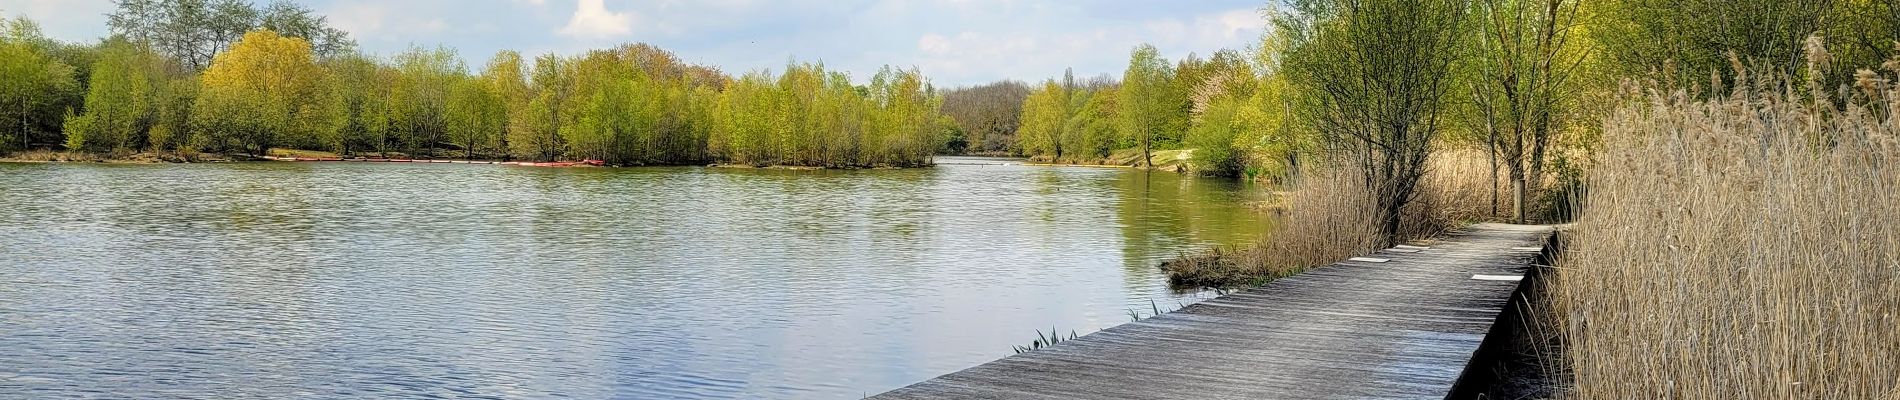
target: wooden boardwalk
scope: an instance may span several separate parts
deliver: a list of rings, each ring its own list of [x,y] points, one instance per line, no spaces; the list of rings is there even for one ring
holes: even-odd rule
[[[1111,328],[1045,349],[1013,356],[874,396],[878,399],[946,398],[1077,398],[1182,399],[1445,398],[1450,394],[1485,339],[1552,231],[1551,227],[1478,224],[1420,247],[1402,246],[1274,281],[1264,286],[1192,305],[1176,312]]]

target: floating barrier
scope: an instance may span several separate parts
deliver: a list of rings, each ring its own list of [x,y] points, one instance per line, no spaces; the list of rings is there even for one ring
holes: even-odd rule
[[[573,167],[606,166],[605,161],[592,159],[579,161],[541,162],[451,160],[426,160],[356,157],[349,158],[333,157],[288,157],[262,156],[261,159],[282,162],[370,162],[403,163],[465,164],[476,165],[498,165],[544,167]]]

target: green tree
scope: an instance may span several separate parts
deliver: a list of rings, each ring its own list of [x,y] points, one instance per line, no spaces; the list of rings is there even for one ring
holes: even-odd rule
[[[1568,0],[1478,0],[1475,14],[1478,27],[1473,65],[1477,75],[1472,83],[1473,102],[1480,130],[1495,161],[1501,161],[1511,181],[1514,219],[1521,223],[1525,221],[1528,201],[1542,181],[1545,155],[1555,132],[1568,117],[1568,102],[1582,94],[1574,79],[1586,53],[1573,45],[1571,33],[1578,28],[1579,3]]]
[[[1030,93],[1021,105],[1020,127],[1017,133],[1023,153],[1028,155],[1049,157],[1056,162],[1064,160],[1064,133],[1069,130],[1070,109],[1068,102],[1069,95],[1067,89],[1052,79],[1045,82]]]
[[[513,51],[500,51],[486,65],[480,78],[501,99],[505,111],[503,116],[506,132],[498,139],[497,148],[505,157],[521,152],[514,143],[518,141],[526,142],[525,138],[533,135],[526,123],[528,106],[534,94],[527,85],[524,62],[521,55]]]
[[[334,95],[330,115],[337,120],[332,124],[334,131],[326,137],[331,140],[321,146],[348,155],[359,151],[374,150],[381,151],[390,148],[391,142],[390,110],[389,97],[395,81],[395,71],[364,55],[352,53],[326,60],[323,64],[328,85]]]
[[[506,105],[500,94],[486,81],[474,79],[464,79],[456,83],[449,100],[448,113],[449,140],[463,148],[466,158],[474,158],[477,152],[496,150],[502,143],[507,123],[506,114]]]
[[[466,76],[466,67],[451,48],[439,47],[432,49],[413,47],[394,58],[397,73],[390,99],[390,121],[393,133],[400,137],[407,148],[413,150],[425,150],[427,154],[433,156],[437,147],[447,139],[448,123],[447,111],[450,93],[456,82]]]
[[[1259,106],[1253,102],[1259,81],[1251,65],[1237,51],[1223,50],[1216,53],[1211,59],[1192,68],[1197,73],[1181,75],[1176,81],[1198,82],[1189,90],[1190,116],[1190,127],[1183,142],[1193,150],[1191,161],[1195,169],[1206,175],[1225,176],[1239,176],[1245,168],[1250,149],[1249,132],[1262,128],[1254,125],[1260,120],[1248,117],[1247,109]]]
[[[198,139],[194,137],[190,119],[193,105],[199,92],[199,83],[196,77],[186,77],[165,80],[157,90],[152,105],[154,109],[153,121],[148,131],[148,142],[151,149],[160,151],[187,150],[194,148]]]
[[[1597,19],[1591,28],[1601,45],[1597,47],[1616,62],[1610,66],[1624,75],[1642,74],[1663,67],[1666,62],[1672,62],[1684,83],[1706,82],[1711,72],[1727,76],[1731,68],[1728,54],[1733,51],[1743,62],[1763,62],[1789,72],[1800,70],[1804,63],[1803,42],[1810,35],[1827,29],[1835,0],[1728,1],[1724,0],[1602,0],[1585,2]],[[1837,2],[1868,4],[1865,0]],[[1845,27],[1849,30],[1861,30],[1868,27]],[[1543,14],[1543,10],[1533,10],[1530,15]]]
[[[1153,167],[1152,154],[1157,140],[1168,134],[1172,117],[1182,111],[1171,84],[1174,74],[1173,69],[1153,45],[1142,44],[1133,50],[1129,65],[1125,71],[1118,100],[1121,131],[1142,150],[1142,166]]]
[[[274,0],[258,12],[258,28],[267,29],[291,37],[301,38],[311,43],[314,54],[320,58],[328,58],[345,55],[354,51],[355,43],[345,31],[329,26],[327,18],[288,0]]]
[[[1448,106],[1454,66],[1464,48],[1460,28],[1470,4],[1464,0],[1427,0],[1380,2],[1364,2],[1341,0],[1296,0],[1296,12],[1277,17],[1276,28],[1296,31],[1286,62],[1290,77],[1307,102],[1302,113],[1364,172],[1366,187],[1378,208],[1382,244],[1389,245],[1399,240],[1401,211],[1413,198]]]
[[[297,37],[312,43],[315,54],[324,58],[342,56],[351,52],[355,44],[344,31],[328,26],[327,17],[317,15],[309,9],[286,0],[275,0],[259,10],[246,0],[114,0],[117,9],[108,14],[108,24],[113,34],[122,36],[131,42],[150,45],[157,51],[195,71],[206,68],[214,57],[221,53],[247,32],[259,28],[271,30],[285,36]]]
[[[1019,141],[1017,137],[1023,105],[1032,90],[1031,86],[1017,81],[1002,81],[973,87],[945,90],[943,112],[953,118],[962,134],[968,150],[986,152],[1002,152],[1011,151],[1011,145]]]
[[[271,147],[283,143],[313,145],[325,131],[334,129],[328,94],[320,83],[323,75],[313,59],[309,44],[300,39],[281,36],[267,30],[259,30],[247,34],[227,52],[217,57],[203,75],[201,92],[193,107],[193,123],[209,135],[209,148],[220,150],[239,149],[262,155]]]
[[[1115,87],[1103,87],[1088,91],[1085,95],[1076,97],[1082,104],[1066,123],[1067,129],[1071,133],[1063,146],[1066,154],[1074,154],[1077,159],[1099,159],[1108,157],[1118,146],[1118,142],[1122,137],[1120,119],[1119,90]]]
[[[74,68],[51,57],[46,52],[44,39],[39,33],[37,25],[23,17],[10,20],[0,20],[0,121],[5,121],[5,127],[0,130],[8,133],[10,138],[0,148],[16,145],[23,150],[32,146],[36,137],[45,137],[55,133],[62,122],[61,99],[78,87],[74,77]]]
[[[561,142],[560,133],[565,124],[563,109],[568,105],[573,80],[568,71],[570,63],[557,55],[550,54],[537,57],[531,77],[531,89],[534,94],[527,106],[520,125],[525,129],[518,130],[517,138],[510,141],[516,148],[516,153],[539,160],[550,161],[560,156],[565,150],[565,144]]]
[[[85,102],[84,113],[66,121],[65,130],[67,134],[66,147],[72,150],[100,151],[121,150],[137,150],[144,147],[146,132],[155,121],[157,115],[154,101],[163,81],[156,74],[157,59],[140,46],[121,41],[111,41],[104,45],[105,50],[93,66]]]

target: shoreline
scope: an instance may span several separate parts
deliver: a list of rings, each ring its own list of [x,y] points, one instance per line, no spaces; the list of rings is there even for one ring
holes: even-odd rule
[[[723,163],[648,164],[632,165],[611,165],[594,160],[538,162],[534,161],[512,161],[492,159],[463,159],[323,156],[310,157],[228,154],[137,153],[126,155],[38,150],[29,152],[18,152],[0,156],[0,163],[33,164],[182,164],[259,162],[332,163],[386,163],[492,165],[536,167],[582,168],[694,167],[742,169],[760,169],[806,171],[827,170],[891,170],[935,167],[935,163],[913,166],[843,166],[759,165]]]

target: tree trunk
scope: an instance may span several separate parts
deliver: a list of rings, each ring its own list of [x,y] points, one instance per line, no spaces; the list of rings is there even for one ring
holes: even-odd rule
[[[1491,189],[1491,212],[1490,214],[1493,219],[1499,214],[1499,185],[1497,184],[1499,167],[1497,158],[1498,147],[1495,138],[1495,132],[1492,139],[1488,139],[1489,148],[1490,170],[1490,176],[1489,185]]]
[[[1403,203],[1392,199],[1381,199],[1380,203],[1387,203],[1382,205],[1379,237],[1378,244],[1380,248],[1390,248],[1398,243],[1402,214]]]
[[[1151,148],[1151,137],[1144,135],[1142,146],[1143,148],[1144,167],[1149,169],[1153,168]]]
[[[1527,194],[1527,188],[1524,168],[1520,165],[1513,165],[1510,172],[1510,177],[1512,182],[1514,199],[1513,220],[1517,223],[1522,224],[1526,222]]]

